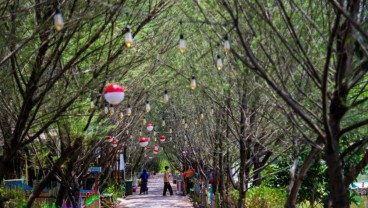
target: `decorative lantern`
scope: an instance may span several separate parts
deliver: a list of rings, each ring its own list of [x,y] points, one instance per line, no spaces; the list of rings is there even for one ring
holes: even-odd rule
[[[221,70],[223,67],[223,63],[220,56],[221,55],[217,55],[217,60],[216,65],[218,70]]]
[[[172,141],[172,137],[170,135],[170,141]]]
[[[128,105],[127,112],[126,111],[127,115],[127,116],[131,116],[132,112],[132,109],[130,105]]]
[[[106,141],[111,143],[112,141],[113,143],[113,137],[112,136],[108,136],[106,139]]]
[[[164,117],[162,120],[162,126],[163,128],[166,124]]]
[[[164,103],[168,103],[169,101],[169,97],[168,92],[166,89],[164,93],[164,99],[163,97]]]
[[[124,90],[119,84],[109,84],[105,89],[104,93],[104,97],[108,103],[113,104],[111,105],[116,105],[123,101],[125,95]]]
[[[160,141],[163,142],[167,139],[166,138],[165,135],[161,135],[160,137]]]
[[[104,113],[107,114],[109,113],[109,109],[106,105],[104,108]]]
[[[154,129],[153,134],[155,137],[157,133]]]
[[[147,121],[145,117],[143,119],[143,125],[146,125]]]
[[[64,26],[64,22],[62,17],[61,12],[59,8],[56,8],[55,14],[54,16],[54,20],[55,28],[57,31],[61,31],[62,30]]]
[[[147,99],[146,104],[146,113],[149,113],[151,110],[151,106],[149,101]]]
[[[203,120],[204,119],[204,115],[202,111],[200,114],[200,120]]]
[[[170,128],[169,131],[170,134],[174,133],[173,132],[172,128]]]
[[[224,50],[225,52],[229,52],[230,50],[230,44],[228,38],[227,34],[226,36],[225,34],[224,41]]]
[[[181,122],[183,125],[187,122],[185,122],[185,117],[183,115]]]
[[[90,105],[90,109],[94,109],[95,107],[94,101],[91,101]]]
[[[119,118],[121,121],[124,117],[124,115],[121,111],[119,114]]]
[[[131,28],[130,25],[127,25],[126,28],[127,32],[125,34],[125,43],[126,47],[130,48],[132,46],[133,42],[133,37],[131,32]]]
[[[141,147],[146,147],[147,146],[149,142],[147,138],[143,137],[141,139],[140,137],[139,144]]]
[[[194,90],[196,89],[196,79],[194,75],[193,75],[191,79],[190,86],[191,89]]]
[[[148,146],[148,147],[145,148],[148,150],[150,150],[152,148]]]
[[[112,107],[110,107],[109,110],[110,115],[113,115],[114,113],[114,108]]]
[[[182,33],[180,36],[179,47],[179,49],[181,53],[184,53],[186,49],[186,42],[184,38],[184,36]]]
[[[186,122],[184,125],[185,130],[186,129],[188,128],[188,124]]]
[[[112,144],[113,147],[117,147],[118,143],[118,140],[117,139],[113,139]]]
[[[141,130],[139,133],[139,136],[142,136],[143,134]]]
[[[154,157],[150,156],[149,159],[152,159]]]
[[[152,131],[154,127],[153,124],[149,123],[148,125],[147,123],[147,129],[150,133]]]
[[[144,157],[147,157],[147,154],[144,154]]]

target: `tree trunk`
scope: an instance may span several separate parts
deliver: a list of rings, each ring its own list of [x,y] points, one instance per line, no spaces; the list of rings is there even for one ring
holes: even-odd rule
[[[328,168],[327,167],[327,172],[329,180],[329,184],[330,194],[332,202],[334,208],[344,208],[349,207],[349,201],[346,188],[344,184],[344,178],[342,165],[340,160],[339,147],[338,140],[332,139],[334,140],[331,140],[330,148],[326,146],[325,154],[326,164]]]
[[[245,182],[245,167],[246,157],[245,150],[246,152],[245,144],[243,140],[240,140],[240,161],[239,180],[239,195],[238,204],[238,208],[244,208],[245,206],[246,188],[247,188]]]
[[[316,148],[317,147],[313,147],[310,152],[307,158],[304,162],[298,173],[292,186],[291,187],[285,206],[285,207],[290,208],[296,208],[297,198],[297,196],[303,181],[308,171],[313,164],[317,155],[321,150]]]
[[[64,196],[65,198],[66,191],[65,187],[62,185],[61,185],[57,196],[55,204],[56,204],[56,207],[61,207],[63,202]]]

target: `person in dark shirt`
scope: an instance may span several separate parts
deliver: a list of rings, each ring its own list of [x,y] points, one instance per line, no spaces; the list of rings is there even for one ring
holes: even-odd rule
[[[149,175],[146,170],[147,169],[143,169],[143,170],[140,176],[141,181],[140,196],[142,193],[147,194],[148,194],[148,188],[147,186]]]

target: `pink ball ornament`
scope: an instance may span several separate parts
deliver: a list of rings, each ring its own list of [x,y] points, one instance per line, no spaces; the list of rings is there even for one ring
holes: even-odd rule
[[[167,139],[166,138],[165,135],[161,135],[160,137],[160,141],[163,142]]]

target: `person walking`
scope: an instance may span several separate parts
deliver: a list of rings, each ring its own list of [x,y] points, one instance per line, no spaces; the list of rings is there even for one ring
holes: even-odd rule
[[[142,193],[147,194],[148,194],[148,188],[147,186],[149,175],[146,170],[147,169],[143,169],[143,170],[140,176],[141,181],[140,196]]]
[[[166,196],[166,192],[168,188],[171,196],[172,194],[173,196],[173,191],[171,186],[170,183],[170,174],[168,169],[170,168],[167,166],[165,166],[164,181],[164,187],[163,196]]]

